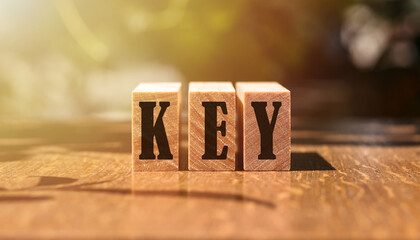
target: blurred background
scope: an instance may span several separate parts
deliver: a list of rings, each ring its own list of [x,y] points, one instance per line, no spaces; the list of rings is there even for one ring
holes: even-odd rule
[[[182,0],[144,0],[130,1],[92,0],[88,1],[78,0],[37,1],[29,0],[0,0],[0,120],[30,119],[63,120],[93,117],[112,120],[129,120],[131,115],[131,90],[142,81],[278,81],[292,91],[292,115],[297,116],[324,117],[398,117],[403,118],[420,116],[420,0],[378,0],[364,1],[334,0],[294,1],[272,0],[202,0],[198,1]]]

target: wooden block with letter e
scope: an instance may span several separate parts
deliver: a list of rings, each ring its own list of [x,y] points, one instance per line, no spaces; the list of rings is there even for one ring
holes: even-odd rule
[[[243,166],[244,170],[290,170],[291,146],[290,133],[291,129],[290,108],[290,91],[279,84],[275,82],[236,82],[237,100],[237,109],[239,118],[238,131],[238,142],[243,155]]]
[[[188,158],[189,170],[235,170],[235,117],[236,113],[235,106],[235,90],[231,82],[191,82],[189,86],[189,117],[188,121],[189,135],[188,143],[189,149]]]
[[[141,83],[132,91],[132,171],[158,171],[179,170],[179,149],[180,117],[181,83],[175,82],[157,82],[153,83]]]

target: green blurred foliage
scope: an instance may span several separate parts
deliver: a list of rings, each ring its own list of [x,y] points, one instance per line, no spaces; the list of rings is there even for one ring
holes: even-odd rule
[[[257,0],[119,0],[61,0],[49,1],[15,0],[0,0],[0,117],[47,118],[67,119],[105,113],[123,112],[125,117],[129,119],[130,107],[130,91],[139,81],[279,81],[295,92],[294,112],[305,114],[366,114],[377,106],[385,96],[378,95],[374,100],[380,102],[370,109],[352,107],[353,98],[367,100],[352,92],[359,84],[356,79],[374,79],[366,89],[367,95],[380,84],[375,81],[383,75],[372,72],[367,75],[355,68],[351,56],[352,47],[345,48],[342,44],[342,25],[348,15],[349,9],[367,11],[375,22],[378,18],[395,25],[408,14],[418,14],[419,8],[417,1],[385,1],[317,0],[313,1]],[[374,62],[372,71],[389,66]],[[308,99],[304,96],[313,96],[308,108]],[[415,90],[408,102],[418,95]],[[335,87],[333,92],[324,86]]]

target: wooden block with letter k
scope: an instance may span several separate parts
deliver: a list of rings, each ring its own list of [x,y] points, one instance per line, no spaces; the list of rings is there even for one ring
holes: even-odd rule
[[[244,170],[290,170],[291,146],[290,132],[291,130],[290,107],[290,91],[279,84],[275,82],[238,82],[236,85],[237,98],[238,120],[238,143],[239,153],[242,154]]]
[[[189,170],[235,170],[235,118],[236,114],[235,109],[235,90],[231,82],[191,82],[189,86],[189,117],[188,121],[189,133],[189,152],[188,156],[189,164]]]
[[[132,151],[133,171],[158,171],[179,170],[179,143],[180,121],[180,111],[181,83],[173,82],[156,82],[154,83],[141,83],[132,91]]]

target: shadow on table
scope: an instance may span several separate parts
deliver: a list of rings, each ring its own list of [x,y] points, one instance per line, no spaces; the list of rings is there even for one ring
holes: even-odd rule
[[[32,196],[20,195],[16,195],[14,196],[0,196],[0,202],[29,202],[38,201],[51,200],[54,198],[50,196]]]
[[[307,152],[303,153],[297,152],[295,152],[291,154],[291,171],[319,171],[332,170],[336,170],[330,163],[325,160],[322,156],[315,152]]]
[[[276,208],[275,204],[271,202],[251,197],[248,197],[241,194],[226,193],[193,191],[181,190],[143,190],[121,189],[115,189],[109,188],[105,189],[91,188],[68,188],[67,191],[89,192],[94,193],[104,193],[120,195],[130,195],[138,197],[154,197],[158,196],[165,197],[180,197],[202,199],[225,200],[230,200],[238,202],[251,202],[255,204],[270,208]]]
[[[276,206],[274,203],[261,199],[250,197],[237,193],[212,192],[181,190],[139,190],[131,189],[109,188],[86,188],[86,186],[90,186],[112,182],[110,181],[102,181],[89,183],[73,184],[78,180],[73,178],[50,176],[32,176],[35,177],[39,177],[40,181],[36,186],[28,188],[15,190],[11,190],[0,188],[0,192],[18,193],[18,192],[31,190],[36,191],[53,190],[58,191],[81,192],[97,193],[119,195],[129,195],[137,197],[177,197],[201,199],[228,200],[238,202],[249,202],[269,208],[275,208]],[[53,196],[38,196],[16,195],[10,195],[8,196],[0,196],[0,202],[30,202],[37,201],[52,200]],[[57,187],[52,188],[51,187],[57,185]],[[43,188],[47,186],[49,188]]]

